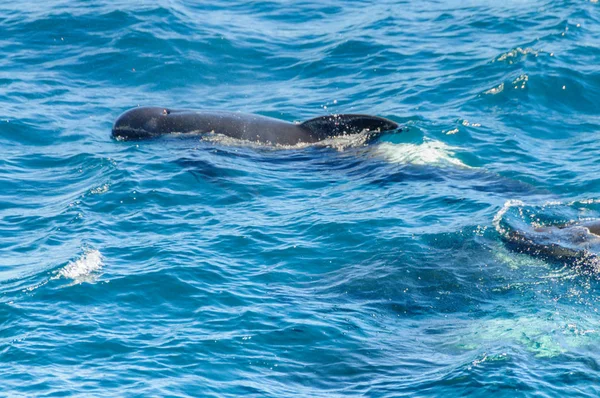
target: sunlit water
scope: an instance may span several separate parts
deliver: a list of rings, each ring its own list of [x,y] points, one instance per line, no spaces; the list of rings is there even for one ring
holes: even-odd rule
[[[599,279],[594,275],[511,251],[502,242],[502,228],[600,218],[600,7],[596,1],[423,2],[363,1],[159,2],[4,2],[0,6],[0,392],[9,396],[273,396],[491,396],[599,396],[600,350]],[[368,144],[359,134],[311,146],[275,148],[220,138],[170,137],[141,142],[120,142],[110,139],[111,124],[121,112],[138,104],[257,113],[294,122],[330,113],[367,113],[390,118],[408,128],[401,133],[387,134]]]

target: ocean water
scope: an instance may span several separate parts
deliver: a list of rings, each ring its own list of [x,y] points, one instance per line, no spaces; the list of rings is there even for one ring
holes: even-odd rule
[[[285,1],[75,1],[1,2],[0,17],[0,396],[421,396],[600,396],[599,276],[509,250],[502,241],[503,228],[600,218],[600,4],[596,1]],[[281,148],[207,137],[166,137],[149,141],[121,142],[110,138],[111,125],[121,112],[138,105],[249,112],[296,122],[331,113],[367,113],[391,118],[406,128],[366,143],[361,135],[330,140],[320,145]]]

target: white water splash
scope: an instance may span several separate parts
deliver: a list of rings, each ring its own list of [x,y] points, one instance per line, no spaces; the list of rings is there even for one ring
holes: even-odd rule
[[[66,266],[59,270],[57,274],[54,278],[56,279],[61,277],[74,280],[77,283],[94,281],[94,273],[101,269],[103,266],[103,259],[101,253],[97,250],[87,250],[78,260],[69,262]]]
[[[495,95],[500,93],[503,92],[504,88],[504,83],[502,83],[497,86],[490,89],[484,92],[484,94],[488,94]]]
[[[236,146],[242,146],[269,149],[277,150],[294,149],[300,149],[312,146],[321,147],[328,147],[336,150],[342,152],[346,149],[356,147],[361,147],[367,145],[374,132],[365,131],[360,133],[342,135],[325,139],[314,143],[306,143],[302,142],[292,145],[287,145],[267,143],[256,141],[245,140],[231,137],[220,134],[205,134],[201,136],[202,140],[216,143],[221,145]]]
[[[492,223],[496,230],[502,235],[506,235],[507,231],[503,226],[502,228],[501,222],[505,214],[513,207],[522,207],[526,204],[520,200],[511,200],[506,201],[502,208],[497,212],[493,219]]]
[[[420,165],[456,166],[460,167],[471,168],[455,157],[455,151],[461,149],[459,148],[450,146],[442,142],[434,140],[427,140],[420,144],[406,143],[395,144],[386,142],[377,145],[375,149],[376,153],[392,163],[398,163]]]
[[[516,58],[530,54],[534,55],[536,58],[540,53],[542,51],[529,48],[524,48],[518,47],[507,52],[502,54],[496,59],[491,62],[498,62],[507,61],[512,64]]]
[[[109,189],[109,184],[106,183],[102,185],[91,190],[90,193],[93,194],[101,194],[106,193]]]

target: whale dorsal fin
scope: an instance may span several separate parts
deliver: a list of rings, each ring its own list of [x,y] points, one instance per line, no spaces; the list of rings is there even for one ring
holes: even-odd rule
[[[359,133],[364,131],[375,132],[380,132],[399,129],[399,125],[392,121],[381,117],[357,114],[341,114],[339,115],[331,115],[314,118],[301,123],[301,125],[317,135],[319,139],[342,135]]]

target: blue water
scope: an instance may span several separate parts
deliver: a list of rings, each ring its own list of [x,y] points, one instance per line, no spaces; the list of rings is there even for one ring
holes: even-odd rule
[[[0,16],[0,395],[13,396],[436,396],[600,396],[600,280],[597,275],[512,251],[503,244],[500,225],[542,225],[600,217],[600,4],[595,1],[312,1],[211,1],[92,2],[82,1],[1,2]],[[241,111],[297,121],[331,113],[367,113],[390,118],[406,127],[404,132],[384,135],[367,145],[360,135],[331,140],[321,145],[276,148],[224,139],[168,137],[150,141],[120,142],[110,138],[111,125],[121,112],[138,105]]]

